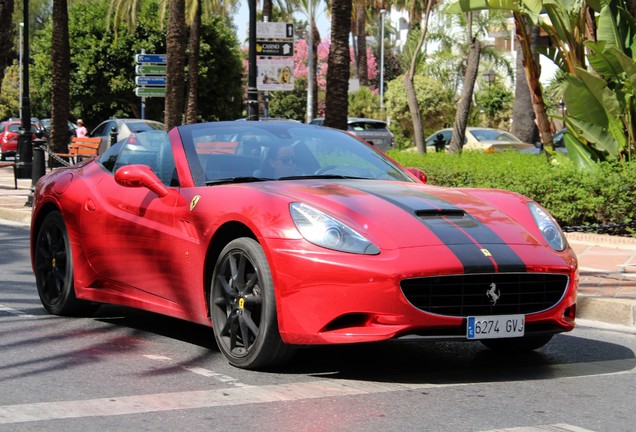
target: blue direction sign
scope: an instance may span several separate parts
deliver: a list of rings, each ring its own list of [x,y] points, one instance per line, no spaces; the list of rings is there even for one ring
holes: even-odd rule
[[[137,76],[135,79],[135,84],[138,86],[166,86],[166,76]]]
[[[135,59],[137,63],[141,63],[162,64],[167,64],[167,54],[136,54]]]

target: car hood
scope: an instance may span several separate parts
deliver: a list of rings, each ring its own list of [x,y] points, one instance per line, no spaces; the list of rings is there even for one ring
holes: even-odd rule
[[[537,239],[538,232],[528,209],[526,198],[510,192],[473,189],[451,189],[415,183],[367,180],[309,181],[268,182],[259,184],[271,193],[284,196],[286,202],[301,202],[315,207],[335,217],[384,248],[479,244],[486,245],[520,245],[545,246],[544,242]],[[489,201],[498,201],[496,206]]]
[[[465,148],[471,147],[474,148],[487,148],[491,147],[498,151],[501,150],[511,149],[522,150],[536,147],[533,144],[521,142],[511,141],[486,140],[482,140],[477,143],[466,145]]]

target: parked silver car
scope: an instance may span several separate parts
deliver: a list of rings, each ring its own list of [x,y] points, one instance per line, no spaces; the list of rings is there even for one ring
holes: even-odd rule
[[[388,130],[386,122],[377,119],[350,117],[348,120],[348,131],[366,141],[370,144],[385,152],[394,147],[394,135]],[[323,126],[324,118],[316,118],[309,123],[311,124]]]
[[[117,133],[117,137],[116,142],[126,138],[134,133],[139,133],[151,130],[163,130],[164,126],[163,123],[151,120],[143,119],[132,119],[112,118],[102,122],[88,135],[91,137],[99,137],[103,140],[100,145],[99,153],[102,154],[106,149],[110,147],[110,134],[114,129]]]

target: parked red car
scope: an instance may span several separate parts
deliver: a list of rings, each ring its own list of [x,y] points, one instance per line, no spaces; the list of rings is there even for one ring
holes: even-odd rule
[[[18,139],[21,125],[21,121],[12,121],[11,120],[0,123],[0,160],[6,160],[6,156],[15,156],[17,151]],[[38,130],[36,125],[32,123],[31,127],[33,131]],[[34,132],[32,139],[36,139],[36,136]]]

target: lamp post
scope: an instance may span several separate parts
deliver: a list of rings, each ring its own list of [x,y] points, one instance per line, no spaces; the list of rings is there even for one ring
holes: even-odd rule
[[[257,76],[256,53],[256,0],[248,0],[249,12],[249,31],[248,72],[247,116],[247,120],[259,120],[259,111],[258,92],[256,80]]]
[[[18,149],[16,161],[16,173],[18,178],[31,178],[32,170],[32,163],[33,151],[32,147],[31,116],[31,112],[29,90],[29,25],[28,0],[23,0],[23,20],[24,24],[23,29],[22,50],[23,56],[22,67],[21,86],[22,92],[21,121],[21,130],[18,139]]]
[[[386,9],[380,9],[381,17],[381,42],[380,49],[381,47],[380,60],[380,110],[383,111],[384,84],[384,32]]]
[[[19,26],[19,78],[20,82],[19,97],[19,111],[22,111],[23,92],[22,85],[22,74],[23,68],[22,70],[23,60],[23,31],[24,23],[20,21]]]

